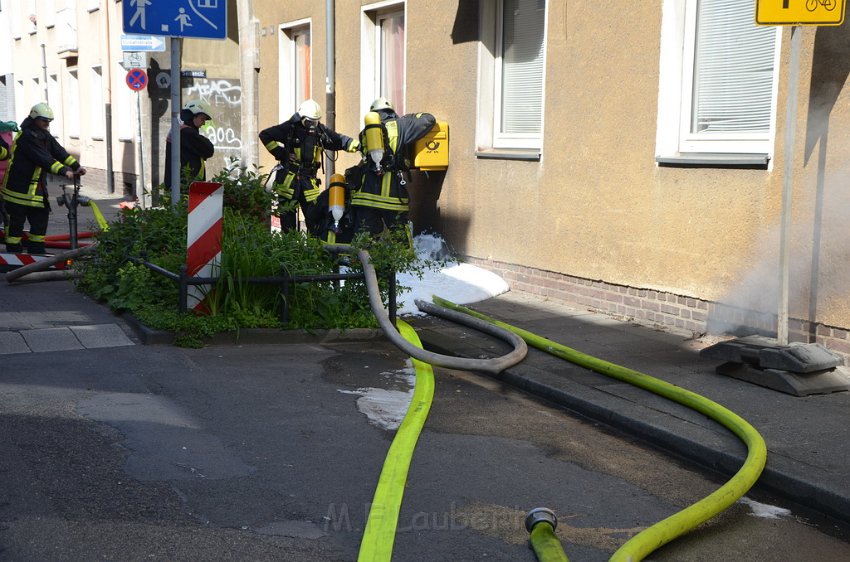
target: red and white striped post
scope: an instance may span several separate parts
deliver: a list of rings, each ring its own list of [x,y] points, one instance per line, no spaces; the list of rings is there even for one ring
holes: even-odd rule
[[[223,204],[223,188],[221,183],[213,182],[193,182],[189,187],[187,238],[187,273],[189,277],[216,277],[219,272],[221,257],[222,220]],[[206,303],[206,297],[212,289],[212,285],[188,285],[187,309],[204,314],[210,312]]]

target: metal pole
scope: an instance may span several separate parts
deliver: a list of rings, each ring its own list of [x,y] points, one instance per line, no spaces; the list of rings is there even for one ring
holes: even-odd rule
[[[102,71],[104,80],[106,97],[105,110],[105,130],[106,152],[106,176],[107,192],[112,195],[115,191],[113,156],[112,119],[112,77],[111,38],[109,22],[109,3],[104,3],[103,7],[102,18],[105,27],[104,44],[106,52],[104,61],[106,61],[102,66]]]
[[[144,146],[142,128],[141,105],[140,92],[136,91],[137,118],[137,122],[139,145],[139,179],[141,186],[141,194],[136,194],[137,197],[141,202],[142,209],[147,207],[145,189],[146,191],[146,182],[144,168],[145,164],[144,159]]]
[[[181,56],[182,38],[171,37],[171,68],[170,72],[171,80],[170,90],[171,120],[171,170],[167,173],[171,173],[171,207],[176,207],[180,199],[180,183],[181,179],[180,174],[181,170],[180,161],[180,122],[179,117],[181,104],[180,99],[180,78]]]
[[[335,8],[335,4],[334,0],[326,0],[326,63],[327,67],[326,82],[326,125],[332,130],[336,130],[335,119],[335,19],[334,14]],[[328,178],[335,173],[335,162],[331,159],[326,157],[326,177]]]
[[[789,340],[788,327],[789,309],[790,259],[790,249],[789,244],[791,225],[792,189],[792,176],[793,172],[795,135],[797,114],[798,80],[801,43],[801,31],[799,26],[791,26],[791,59],[789,64],[788,81],[788,98],[786,104],[786,116],[784,146],[784,180],[782,198],[782,208],[780,238],[780,286],[779,305],[777,317],[777,341],[779,345],[787,345]]]

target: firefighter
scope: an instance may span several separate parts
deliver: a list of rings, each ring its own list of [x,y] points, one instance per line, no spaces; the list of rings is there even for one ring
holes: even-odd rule
[[[357,152],[360,147],[359,141],[333,131],[320,122],[322,115],[321,106],[311,98],[301,103],[296,113],[283,123],[265,129],[259,133],[259,138],[265,148],[279,161],[271,189],[275,193],[282,208],[281,217],[281,228],[283,232],[297,229],[297,208],[299,204],[305,216],[305,220],[308,231],[314,232],[316,227],[311,218],[315,215],[309,211],[319,196],[321,180],[316,175],[322,163],[323,150]]]
[[[206,180],[206,170],[205,161],[214,155],[214,147],[211,141],[200,133],[200,129],[207,121],[212,119],[210,106],[205,100],[194,100],[187,103],[180,112],[180,155],[181,183],[187,172],[189,182]],[[166,138],[165,170],[164,183],[169,189],[172,185],[171,158],[171,131]]]
[[[51,210],[47,192],[45,171],[73,180],[75,174],[82,177],[87,171],[55,139],[49,131],[49,126],[54,117],[52,109],[45,103],[39,103],[32,107],[28,117],[23,121],[11,147],[11,158],[3,185],[3,195],[7,219],[6,252],[23,252],[22,239],[25,222],[29,222],[30,227],[26,250],[32,254],[45,254],[45,237]]]
[[[411,235],[407,223],[409,207],[407,184],[409,180],[409,163],[406,157],[408,147],[429,132],[436,122],[434,116],[428,113],[407,114],[399,117],[390,101],[380,96],[370,105],[370,112],[376,112],[380,118],[380,127],[384,145],[378,162],[369,159],[375,147],[367,146],[367,128],[360,132],[360,136],[364,159],[362,165],[362,178],[352,196],[353,213],[356,220],[355,231],[376,234],[399,225],[405,227],[409,240]]]

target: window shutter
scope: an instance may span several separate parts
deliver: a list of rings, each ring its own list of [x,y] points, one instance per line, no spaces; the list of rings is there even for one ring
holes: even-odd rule
[[[694,67],[694,90],[690,129],[692,133],[767,132],[770,128],[775,39],[776,31],[771,27],[754,25],[753,2],[745,0],[698,0],[697,32]]]
[[[538,0],[504,0],[503,9],[502,74],[502,101],[501,132],[507,134],[538,134],[541,130],[543,91],[544,17],[545,2]]]

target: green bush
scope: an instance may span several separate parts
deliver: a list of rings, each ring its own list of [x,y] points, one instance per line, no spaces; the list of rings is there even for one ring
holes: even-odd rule
[[[316,329],[374,327],[377,323],[371,311],[365,284],[361,279],[342,282],[305,282],[293,284],[287,297],[289,322],[280,324],[280,312],[284,298],[276,284],[248,282],[261,278],[326,274],[339,271],[340,263],[350,272],[363,272],[356,257],[340,257],[326,251],[320,241],[301,232],[272,233],[268,225],[272,197],[263,190],[264,175],[233,169],[216,177],[224,186],[222,257],[219,270],[210,276],[218,277],[218,283],[206,294],[210,315],[178,314],[179,294],[177,283],[138,262],[143,259],[175,274],[185,262],[187,233],[187,202],[185,196],[177,206],[127,209],[107,230],[97,235],[98,246],[90,259],[80,261],[75,267],[82,274],[78,281],[78,289],[106,303],[115,311],[129,311],[150,328],[175,332],[177,345],[200,346],[205,338],[218,332],[252,328]],[[351,247],[367,249],[378,274],[382,300],[386,306],[388,298],[388,277],[391,271],[420,273],[427,264],[418,263],[404,232],[400,230],[374,238],[360,234]],[[397,293],[406,289],[398,286]]]

